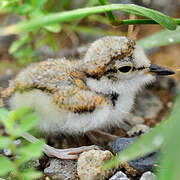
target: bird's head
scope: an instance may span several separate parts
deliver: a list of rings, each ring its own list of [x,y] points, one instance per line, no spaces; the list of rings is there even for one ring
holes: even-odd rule
[[[122,36],[119,37],[115,36],[109,36],[100,39],[96,41],[91,45],[86,54],[84,58],[85,65],[83,70],[86,72],[88,79],[87,83],[90,88],[103,93],[108,94],[112,92],[120,93],[124,92],[127,93],[133,91],[135,91],[145,84],[146,84],[152,81],[156,75],[166,75],[175,74],[172,70],[165,68],[152,64],[145,54],[143,49],[137,45],[136,45],[135,41],[131,40],[126,37]]]

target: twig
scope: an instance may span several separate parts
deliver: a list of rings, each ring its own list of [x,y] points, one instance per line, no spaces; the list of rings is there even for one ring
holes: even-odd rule
[[[140,29],[138,25],[136,28],[133,24],[131,25],[129,25],[128,28],[128,37],[133,40],[136,40],[137,35]],[[131,20],[136,18],[136,15],[130,15],[129,18]]]
[[[129,25],[128,28],[128,32],[127,36],[131,39],[132,39],[133,33],[134,27],[135,29],[134,25]],[[137,18],[136,17],[136,15],[130,14],[129,17],[130,20],[133,19]]]

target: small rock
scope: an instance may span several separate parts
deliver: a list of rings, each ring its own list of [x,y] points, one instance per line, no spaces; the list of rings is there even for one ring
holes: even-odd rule
[[[144,90],[137,96],[136,100],[135,115],[138,116],[139,116],[143,118],[155,119],[160,111],[163,109],[163,104],[159,99],[158,97],[154,95],[151,91],[147,90]]]
[[[155,166],[153,165],[156,164],[157,160],[157,153],[152,153],[148,155],[147,155],[131,161],[128,163],[130,166],[142,173],[148,171],[153,170],[151,169]],[[137,138],[117,138],[116,140],[110,143],[109,144],[110,147],[117,153],[123,150],[133,143]]]
[[[11,156],[12,154],[12,150],[10,148],[7,148],[3,149],[3,152],[5,156]]]
[[[89,150],[91,151],[84,152],[81,154],[80,155],[77,164],[77,171],[78,175],[81,180],[103,180],[113,175],[113,170],[105,170],[107,171],[102,170],[102,167],[105,162],[106,161],[112,158],[113,155],[112,154],[110,151],[94,150]]]
[[[118,138],[114,141],[109,143],[108,145],[117,153],[123,150],[133,143],[138,138],[132,137],[134,138]]]
[[[141,176],[140,180],[157,180],[157,178],[155,174],[149,171],[147,172],[146,172]]]
[[[138,171],[142,173],[147,171],[151,171],[157,162],[158,156],[157,158],[157,153],[152,153],[148,155],[147,155],[131,161],[129,163],[130,166],[138,170]]]
[[[75,160],[65,160],[55,159],[51,159],[50,162],[50,166],[44,169],[44,173],[52,179],[55,180],[73,180],[77,179],[76,168],[77,170],[77,161]]]
[[[19,146],[21,144],[21,140],[19,139],[18,139],[13,142],[15,146]]]
[[[35,169],[40,167],[40,163],[38,159],[32,159],[22,165],[22,169],[24,169],[24,170],[29,168],[33,168],[31,167],[35,168]],[[17,156],[17,158],[18,158],[18,157]]]
[[[128,176],[121,171],[117,171],[119,172],[116,172],[116,174],[112,176],[109,180],[131,180],[127,177]]]
[[[135,136],[140,135],[144,133],[146,133],[150,131],[150,127],[146,125],[142,124],[138,124],[136,125],[127,132],[128,136]]]

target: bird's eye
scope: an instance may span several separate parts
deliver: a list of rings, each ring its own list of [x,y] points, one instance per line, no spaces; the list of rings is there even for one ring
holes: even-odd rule
[[[129,72],[132,68],[132,66],[123,66],[117,69],[119,70],[119,71],[123,73],[125,73]]]

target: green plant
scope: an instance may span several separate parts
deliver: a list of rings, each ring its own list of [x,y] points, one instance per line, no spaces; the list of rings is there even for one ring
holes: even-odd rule
[[[126,162],[141,156],[146,155],[152,152],[159,150],[161,153],[161,164],[160,169],[156,169],[158,170],[158,180],[175,180],[180,179],[179,164],[180,166],[179,158],[180,160],[180,144],[178,140],[180,133],[179,129],[180,125],[179,117],[180,115],[179,109],[180,107],[180,94],[179,94],[176,100],[174,107],[167,120],[163,121],[159,125],[152,129],[149,133],[142,136],[132,145],[112,159],[112,160],[105,164],[104,168],[107,169],[107,168],[111,168],[121,163]]]
[[[81,18],[87,16],[112,10],[120,10],[129,13],[150,18],[154,20],[155,22],[160,24],[170,30],[175,30],[177,26],[176,22],[177,23],[179,23],[179,18],[177,21],[176,19],[177,22],[171,18],[157,11],[139,6],[132,4],[115,4],[117,5],[112,4],[112,5],[97,6],[95,7],[78,9],[59,13],[55,13],[47,15],[42,18],[38,18],[28,21],[21,22],[15,25],[10,26],[1,31],[2,34],[17,34],[21,32],[28,31],[32,31],[32,29],[41,27],[46,25],[50,25],[56,23],[60,23],[67,22]],[[122,20],[121,24],[125,24],[123,22]],[[133,21],[129,20],[127,20],[131,22]],[[127,22],[126,20],[126,24],[128,24]]]
[[[36,50],[40,45],[49,44],[55,51],[56,49],[56,45],[54,42],[53,33],[57,33],[61,31],[61,26],[57,23],[58,24],[48,25],[43,26],[39,29],[34,29],[30,32],[25,32],[21,34],[18,38],[18,40],[14,41],[9,50],[9,52],[15,56],[20,64],[24,65],[30,62],[38,60],[38,56],[36,52]],[[37,18],[42,18],[48,14],[50,12],[51,12],[55,11],[54,7],[58,7],[53,4],[53,1],[47,0],[37,0],[39,1],[33,0],[2,0],[0,3],[0,12],[3,13],[16,14],[23,19],[27,21],[30,21]],[[63,8],[65,4],[65,1],[64,4],[60,3],[58,4],[60,8],[64,9]]]
[[[52,49],[57,50],[58,48],[54,38],[53,34],[62,31],[66,32],[70,31],[81,32],[89,34],[90,33],[97,33],[92,31],[92,28],[85,26],[80,25],[79,22],[81,19],[94,14],[106,12],[108,17],[110,21],[109,23],[113,25],[132,24],[147,24],[158,23],[170,30],[175,30],[177,25],[175,25],[180,23],[180,19],[173,19],[157,11],[139,6],[131,4],[116,4],[108,5],[108,2],[105,0],[98,0],[103,6],[88,7],[99,4],[97,0],[90,0],[85,4],[86,8],[84,8],[68,11],[60,12],[66,9],[70,6],[70,1],[43,0],[0,0],[0,13],[5,13],[16,14],[21,17],[21,21],[17,24],[6,27],[0,31],[1,35],[6,34],[20,34],[18,39],[10,46],[9,52],[15,56],[20,64],[26,64],[30,62],[38,60],[37,49],[41,46],[45,44],[49,44],[52,48]],[[151,19],[146,19],[124,20],[118,19],[113,15],[112,10],[118,10],[123,11],[127,13],[134,14],[150,18]],[[102,34],[112,34],[112,32],[103,31],[105,32]],[[101,20],[103,17],[101,14]]]
[[[42,154],[42,149],[44,145],[44,141],[40,140],[40,141],[34,144],[24,144],[18,147],[15,145],[14,141],[18,138],[24,133],[30,130],[36,124],[37,118],[31,109],[23,108],[17,109],[19,110],[10,111],[10,112],[3,108],[1,108],[0,111],[0,122],[4,125],[6,136],[0,135],[0,149],[4,149],[7,148],[11,150],[12,154],[11,161],[8,157],[1,155],[0,156],[0,177],[4,178],[13,179],[30,180],[39,178],[42,174],[41,172],[35,170],[34,168],[30,167],[23,168],[24,164],[33,159],[34,158],[39,158]]]
[[[144,49],[148,49],[158,47],[169,45],[173,44],[180,43],[180,28],[178,25],[178,27],[175,31],[163,30],[150,36],[149,36],[138,41],[138,44],[144,48]]]

